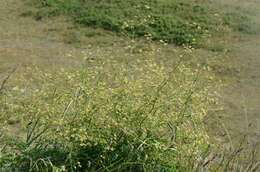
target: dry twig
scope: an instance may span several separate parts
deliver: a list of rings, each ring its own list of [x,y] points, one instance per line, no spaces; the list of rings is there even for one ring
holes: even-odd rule
[[[5,86],[7,82],[10,78],[13,73],[15,73],[15,72],[17,69],[17,67],[14,67],[11,72],[7,75],[1,83],[0,88],[0,93],[2,93],[5,88]]]

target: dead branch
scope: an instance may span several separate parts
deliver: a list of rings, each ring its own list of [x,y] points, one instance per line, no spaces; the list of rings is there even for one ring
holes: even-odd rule
[[[1,83],[0,88],[0,93],[2,93],[5,88],[5,86],[8,81],[13,73],[15,73],[15,72],[17,69],[17,67],[14,67],[11,71],[10,73],[9,71],[9,73],[4,79]]]

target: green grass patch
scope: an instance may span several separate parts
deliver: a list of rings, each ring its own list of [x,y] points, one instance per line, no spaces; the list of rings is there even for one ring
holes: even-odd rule
[[[142,0],[127,0],[123,1],[115,0],[103,0],[99,1],[87,0],[65,0],[61,1],[57,0],[34,0],[34,2],[40,9],[35,16],[39,19],[46,17],[60,15],[66,15],[71,17],[74,22],[82,25],[96,28],[100,28],[127,35],[131,37],[147,37],[156,40],[161,40],[179,45],[187,44],[194,45],[201,41],[202,37],[213,31],[219,23],[218,17],[214,16],[212,10],[207,3],[194,2],[193,0],[147,0],[149,1]]]

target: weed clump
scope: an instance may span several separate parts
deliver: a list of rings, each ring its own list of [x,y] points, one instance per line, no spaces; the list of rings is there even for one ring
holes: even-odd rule
[[[191,171],[203,160],[209,144],[208,136],[201,121],[207,112],[208,108],[214,101],[208,91],[208,77],[198,77],[202,71],[194,71],[182,64],[174,66],[174,71],[170,71],[154,61],[149,59],[125,63],[109,59],[101,62],[93,66],[72,71],[66,71],[62,69],[53,73],[36,68],[28,68],[26,73],[17,78],[17,84],[9,88],[1,98],[1,120],[3,133],[0,145],[7,145],[0,151],[0,166],[6,169],[18,169],[22,171],[131,171]],[[14,117],[18,120],[21,132],[19,136],[10,136],[8,120]],[[30,84],[22,82],[29,79]]]

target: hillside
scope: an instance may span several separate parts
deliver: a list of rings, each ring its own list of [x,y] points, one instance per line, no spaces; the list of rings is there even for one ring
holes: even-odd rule
[[[203,170],[216,171],[234,171],[238,168],[251,171],[258,171],[258,139],[259,85],[259,23],[258,2],[246,2],[239,0],[218,1],[188,0],[183,1],[177,0],[137,0],[129,1],[107,0],[94,1],[88,0],[0,0],[0,123],[0,167],[7,170],[30,171],[199,171]]]

